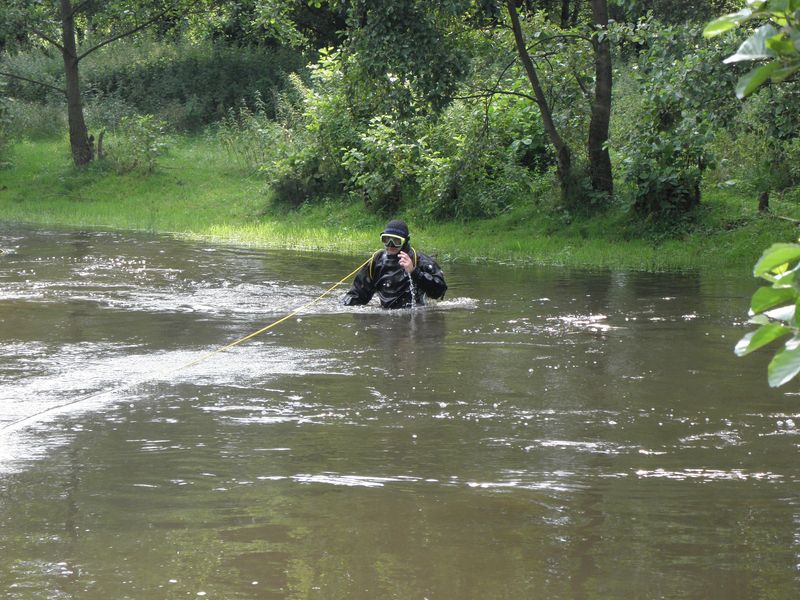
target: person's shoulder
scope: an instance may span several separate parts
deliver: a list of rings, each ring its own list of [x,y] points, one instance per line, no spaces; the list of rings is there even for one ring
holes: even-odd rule
[[[431,256],[422,252],[415,250],[416,254],[416,262],[417,266],[422,267],[430,267],[438,270],[439,266],[436,260]]]
[[[428,262],[435,263],[436,262],[434,258],[431,256],[415,249],[416,250],[414,250],[417,256],[417,260],[421,262],[426,261],[424,262]]]

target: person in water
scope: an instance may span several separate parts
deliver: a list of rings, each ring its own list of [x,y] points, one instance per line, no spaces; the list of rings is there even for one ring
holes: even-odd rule
[[[409,229],[403,220],[391,220],[385,227],[380,237],[385,249],[374,253],[371,260],[360,269],[350,289],[346,294],[343,301],[347,306],[368,304],[376,292],[383,308],[402,308],[409,307],[413,304],[424,305],[427,297],[438,299],[442,299],[447,289],[443,272],[437,263],[430,257],[415,250],[410,244]]]

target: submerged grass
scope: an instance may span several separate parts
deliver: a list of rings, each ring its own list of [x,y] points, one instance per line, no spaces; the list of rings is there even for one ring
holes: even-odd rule
[[[267,188],[259,178],[245,173],[213,141],[200,137],[176,138],[169,154],[161,159],[157,173],[117,175],[97,163],[81,171],[72,166],[65,140],[25,141],[13,145],[12,167],[0,171],[0,219],[7,222],[142,230],[251,246],[314,249],[358,255],[375,249],[384,218],[367,212],[360,203],[339,199],[306,206],[292,211],[273,206]],[[755,202],[729,191],[707,190],[703,204],[690,221],[663,232],[631,220],[621,208],[601,216],[568,219],[532,200],[530,205],[519,206],[493,219],[464,223],[422,223],[411,210],[405,215],[412,228],[414,244],[444,261],[501,261],[574,267],[646,270],[733,269],[746,272],[771,242],[796,240],[798,228],[794,222],[758,214]],[[774,210],[790,216],[798,210],[791,202],[782,207],[779,201]]]

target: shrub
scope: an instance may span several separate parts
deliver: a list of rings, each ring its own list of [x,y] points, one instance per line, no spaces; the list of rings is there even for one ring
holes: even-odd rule
[[[749,192],[774,191],[784,191],[800,184],[800,116],[795,108],[800,102],[800,82],[787,82],[782,85],[760,90],[745,99],[740,112],[734,121],[732,127],[719,130],[714,145],[714,150],[719,156],[718,166],[713,175],[717,182],[736,182]]]
[[[13,73],[30,81],[17,78],[4,78],[4,93],[10,98],[21,101],[39,104],[47,104],[53,102],[64,102],[64,95],[57,90],[63,88],[64,70],[63,60],[58,52],[48,53],[35,50],[13,54],[5,54],[0,57],[0,70]],[[43,85],[33,82],[40,82],[48,85]]]
[[[642,216],[665,217],[687,212],[700,203],[700,184],[704,170],[711,164],[712,157],[707,145],[712,137],[707,123],[702,123],[696,116],[684,114],[679,124],[667,131],[645,130],[634,143],[621,149],[624,158],[620,169],[623,177],[635,186],[633,209]]]
[[[165,136],[165,123],[150,115],[123,117],[117,129],[113,131],[111,139],[108,144],[106,159],[117,173],[122,174],[136,171],[151,173],[156,170],[158,157],[166,151],[167,147]]]
[[[49,138],[63,135],[67,129],[67,122],[66,107],[63,99],[49,101],[45,103],[8,98],[8,127],[11,134],[18,137],[37,138]]]
[[[112,49],[87,64],[82,73],[87,87],[87,97],[94,95],[119,98],[141,113],[152,114],[169,123],[172,128],[180,130],[194,130],[224,118],[229,108],[239,105],[243,98],[252,102],[258,93],[263,100],[263,105],[270,117],[275,114],[272,98],[274,91],[283,89],[287,84],[286,74],[302,67],[302,55],[294,50],[279,48],[239,47],[217,42],[192,43],[186,41],[174,44],[146,39],[116,41]]]
[[[351,187],[360,192],[367,207],[379,213],[395,213],[401,204],[404,189],[414,184],[417,164],[417,158],[420,153],[420,143],[416,141],[408,141],[397,131],[396,125],[388,115],[381,115],[371,119],[367,130],[359,136],[359,146],[346,148],[343,158],[343,165],[350,175],[348,182]]]
[[[425,151],[420,153],[420,164],[417,175],[421,191],[421,204],[428,215],[437,219],[457,219],[466,220],[497,215],[517,201],[529,202],[532,197],[531,184],[536,177],[550,169],[553,159],[538,118],[538,110],[529,100],[507,97],[494,97],[488,106],[458,102],[450,106],[440,120],[427,126],[422,133],[423,139],[427,140]]]
[[[183,41],[176,43],[139,37],[120,39],[94,53],[80,64],[83,97],[85,105],[93,108],[101,126],[115,126],[120,120],[113,114],[123,107],[129,113],[150,114],[169,123],[172,129],[194,130],[224,117],[227,110],[243,99],[252,100],[257,92],[263,97],[270,116],[274,116],[273,93],[287,85],[286,74],[301,68],[304,61],[300,52],[286,48],[241,47],[210,41],[197,42]],[[6,96],[20,102],[30,111],[29,105],[40,107],[64,103],[63,96],[56,89],[64,87],[63,63],[58,53],[45,53],[35,49],[2,58],[4,70],[54,87],[50,88],[18,79],[7,79]],[[37,124],[18,119],[16,126],[25,127]],[[104,106],[110,103],[112,107],[107,111]]]
[[[136,114],[135,107],[121,97],[114,95],[107,95],[100,93],[96,93],[89,96],[84,105],[84,115],[87,125],[91,131],[102,129],[115,129],[119,128],[124,118]]]
[[[266,107],[257,93],[254,103],[255,108],[251,109],[246,102],[241,101],[238,109],[230,109],[224,118],[216,127],[216,135],[221,144],[230,156],[236,159],[248,170],[254,173],[260,171],[268,171],[270,166],[282,159],[290,152],[291,142],[291,132],[270,118],[266,113]]]
[[[0,169],[10,166],[10,138],[8,112],[7,107],[8,102],[0,96]]]
[[[705,85],[708,77],[715,76],[732,81],[732,74],[722,71],[722,51],[720,47],[703,42],[700,29],[669,27],[650,24],[650,34],[637,64],[632,65],[634,88],[639,94],[640,102],[626,106],[630,111],[620,118],[636,125],[621,129],[625,136],[616,142],[620,163],[619,170],[624,179],[634,187],[633,207],[640,215],[658,218],[688,211],[700,202],[700,184],[704,171],[715,163],[710,145],[713,127],[731,123],[737,108],[729,94],[722,96],[719,87]]]
[[[359,126],[353,115],[347,98],[339,53],[322,49],[318,63],[310,67],[312,84],[308,86],[296,75],[289,78],[293,85],[282,92],[276,105],[282,124],[293,133],[292,147],[283,159],[273,164],[267,172],[278,202],[284,202],[293,205],[330,195],[338,195],[346,191],[346,183],[350,175],[343,165],[347,149],[358,146],[359,133],[365,128]]]

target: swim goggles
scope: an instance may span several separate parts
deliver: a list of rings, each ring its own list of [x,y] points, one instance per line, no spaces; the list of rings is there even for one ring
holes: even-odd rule
[[[406,239],[401,236],[396,235],[392,234],[383,233],[380,238],[383,245],[387,247],[401,248],[406,243]]]

